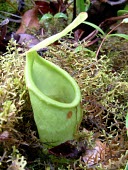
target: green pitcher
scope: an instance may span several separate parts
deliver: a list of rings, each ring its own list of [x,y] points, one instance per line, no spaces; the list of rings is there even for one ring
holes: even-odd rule
[[[28,88],[31,102],[34,114],[34,118],[36,123],[40,139],[40,141],[48,145],[48,147],[56,146],[68,140],[73,139],[77,132],[82,118],[82,114],[80,105],[81,97],[80,91],[79,87],[73,78],[65,71],[56,65],[50,62],[39,56],[36,50],[40,48],[38,44],[34,49],[29,50],[26,54],[26,63],[25,72],[26,84]],[[55,41],[66,34],[66,33],[70,31],[69,26],[62,31],[63,32],[54,35],[40,43],[41,47],[44,47]],[[82,19],[78,18],[78,22],[76,26],[85,19],[85,14]]]
[[[31,56],[27,54],[26,77],[26,81],[29,92],[33,110],[34,112],[34,118],[38,129],[40,140],[54,146],[66,141],[74,138],[75,133],[76,133],[82,118],[82,115],[80,105],[81,96],[79,87],[72,77],[65,71],[54,64],[42,58],[35,52],[31,52]]]

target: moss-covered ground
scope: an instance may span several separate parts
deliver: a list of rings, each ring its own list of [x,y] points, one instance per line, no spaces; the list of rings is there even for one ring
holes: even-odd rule
[[[83,118],[76,141],[86,142],[87,148],[78,159],[68,159],[61,157],[57,157],[46,152],[43,148],[43,144],[40,143],[34,119],[30,101],[29,100],[28,90],[26,88],[24,74],[25,60],[24,49],[17,46],[12,40],[8,46],[8,51],[4,54],[0,54],[0,75],[1,79],[0,84],[0,160],[0,169],[3,170],[60,170],[76,170],[87,169],[105,170],[103,169],[112,170],[124,170],[128,159],[128,138],[126,132],[125,118],[128,111],[128,48],[127,50],[128,43],[126,40],[113,37],[106,40],[97,59],[95,56],[95,49],[89,49],[84,48],[84,44],[80,45],[81,47],[76,49],[72,44],[65,40],[58,45],[53,45],[49,47],[47,52],[46,50],[41,56],[58,65],[69,73],[78,83],[81,89],[82,99],[81,103],[83,111]],[[99,143],[100,150],[96,157],[86,156],[86,162],[85,160],[85,156],[88,150],[95,147],[95,143]]]

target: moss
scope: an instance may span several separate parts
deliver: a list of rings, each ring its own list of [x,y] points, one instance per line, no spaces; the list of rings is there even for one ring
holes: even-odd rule
[[[84,116],[81,128],[86,128],[87,130],[91,130],[95,134],[99,134],[98,136],[102,141],[106,143],[108,148],[114,152],[116,156],[109,152],[105,159],[106,165],[102,164],[101,169],[108,169],[112,167],[116,164],[116,169],[120,169],[120,168],[125,166],[128,158],[127,151],[126,153],[128,147],[127,140],[125,123],[125,119],[128,108],[128,103],[127,105],[128,97],[128,84],[127,79],[128,75],[127,68],[127,55],[128,53],[127,48],[128,42],[124,40],[118,41],[113,38],[114,40],[108,40],[102,50],[103,50],[98,60],[95,58],[94,53],[88,53],[88,51],[80,51],[75,53],[73,48],[69,45],[64,44],[66,43],[61,44],[61,50],[59,46],[57,47],[60,49],[51,49],[51,55],[48,56],[47,59],[59,65],[64,69],[70,73],[76,80],[81,88],[82,96],[82,101]],[[116,160],[119,159],[123,158],[123,163]],[[101,165],[97,165],[92,168],[99,169],[97,168]],[[108,162],[109,157],[112,163]],[[85,165],[82,161],[83,168]],[[110,41],[113,43],[110,45]],[[112,49],[116,49],[113,52]]]
[[[78,140],[86,140],[88,147],[92,147],[97,139],[106,144],[106,152],[105,159],[90,167],[87,166],[81,158],[74,160],[59,158],[49,155],[46,151],[42,152],[43,145],[39,142],[37,131],[34,120],[30,102],[24,79],[24,73],[25,57],[23,54],[23,49],[20,49],[15,42],[11,40],[9,44],[7,53],[0,56],[0,74],[1,78],[0,91],[0,129],[2,133],[0,135],[2,142],[0,146],[0,153],[4,158],[1,164],[4,170],[5,169],[13,164],[8,163],[9,158],[14,152],[13,160],[11,156],[11,162],[18,159],[22,160],[22,156],[28,163],[26,167],[34,170],[39,169],[53,168],[54,169],[94,169],[98,170],[124,169],[128,158],[127,150],[128,146],[128,140],[126,134],[125,119],[128,108],[128,84],[127,80],[128,75],[127,68],[127,48],[125,49],[127,42],[123,40],[119,41],[114,41],[109,41],[105,43],[98,60],[95,58],[94,51],[90,52],[87,50],[74,51],[75,47],[69,42],[64,41],[60,45],[54,46],[50,46],[48,52],[43,53],[43,57],[53,62],[70,73],[78,83],[80,87],[82,95],[83,119],[80,129],[80,134],[75,138]],[[19,151],[15,153],[13,147],[11,146],[14,146]],[[2,138],[3,133],[6,135]],[[7,156],[3,156],[5,152]]]
[[[1,78],[0,99],[1,106],[0,107],[2,112],[1,115],[0,120],[1,118],[1,126],[5,126],[3,125],[6,124],[6,128],[9,123],[9,127],[11,122],[16,121],[17,118],[18,120],[17,113],[21,111],[23,104],[25,103],[24,96],[26,89],[23,75],[24,73],[24,60],[23,56],[18,55],[18,49],[15,42],[11,41],[9,45],[8,46],[8,52],[2,56],[0,56],[1,58],[0,68],[1,70],[0,74]],[[11,47],[11,48],[9,47],[10,45]],[[13,43],[13,47],[12,45]]]
[[[11,3],[11,0],[9,1],[0,1],[0,11],[5,11],[10,13],[14,13],[17,12],[18,6],[17,0],[13,0]]]
[[[24,103],[27,103],[28,93],[27,94],[24,78],[24,71],[25,59],[23,55],[20,55],[20,48],[18,48],[16,42],[12,40],[11,40],[9,44],[8,45],[8,51],[4,54],[0,56],[0,75],[1,79],[0,84],[0,130],[1,143],[2,142],[0,146],[1,150],[1,155],[8,151],[8,153],[9,154],[13,145],[17,144],[19,137],[15,137],[19,135],[20,135],[16,126],[19,122],[20,121],[21,122],[23,116],[23,112],[24,106],[26,109],[27,105]],[[2,167],[5,164],[3,160]],[[5,155],[5,160],[8,156],[7,154],[7,157]],[[6,167],[8,163],[7,163],[5,167]]]

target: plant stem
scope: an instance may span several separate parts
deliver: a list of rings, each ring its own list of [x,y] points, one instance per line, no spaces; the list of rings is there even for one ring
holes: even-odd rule
[[[107,38],[109,34],[110,34],[118,27],[122,24],[122,22],[120,23],[114,27],[114,28],[109,31],[103,39],[96,53],[96,57],[98,61],[98,55],[102,46],[104,42]]]

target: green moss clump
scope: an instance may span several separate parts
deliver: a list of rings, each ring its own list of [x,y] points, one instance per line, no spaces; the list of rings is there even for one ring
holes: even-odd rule
[[[3,131],[3,127],[4,129],[8,129],[13,128],[13,123],[17,121],[17,120],[22,118],[17,114],[22,110],[22,108],[25,102],[25,98],[26,88],[24,78],[24,66],[25,62],[24,57],[19,54],[19,48],[17,48],[16,43],[12,40],[11,40],[7,48],[8,48],[8,51],[2,56],[0,56],[0,61],[1,59],[0,66],[0,75],[1,79],[0,86],[0,108],[1,112],[0,117],[0,131]]]
[[[18,124],[20,120],[21,121],[23,116],[22,111],[25,105],[26,100],[28,95],[26,89],[24,78],[24,70],[25,60],[24,56],[20,54],[20,48],[18,48],[16,42],[12,40],[8,43],[7,50],[6,54],[0,55],[0,75],[1,79],[0,84],[0,130],[1,138],[0,151],[0,155],[4,155],[6,151],[7,155],[4,157],[4,161],[1,162],[1,168],[3,169],[7,168],[8,163],[6,161],[8,160],[14,162],[20,160],[21,157],[19,153],[16,154],[14,158],[10,152],[12,150],[12,146],[16,144],[17,142],[16,138],[16,134],[19,135],[18,130],[21,130],[15,128],[16,124]],[[12,157],[9,160],[8,156]],[[16,159],[15,161],[13,160]]]
[[[9,12],[9,13],[16,13],[18,8],[18,3],[17,0],[14,0],[12,1],[11,0],[8,2],[8,1],[5,1],[6,0],[0,1],[0,11]],[[12,5],[9,4],[12,4]],[[10,2],[10,3],[9,3]],[[13,6],[12,6],[13,5]]]

